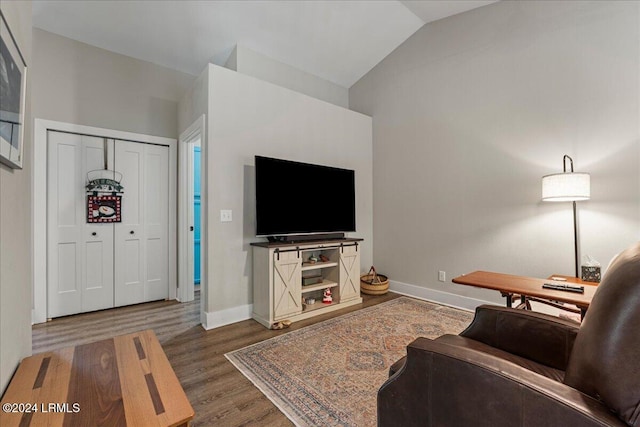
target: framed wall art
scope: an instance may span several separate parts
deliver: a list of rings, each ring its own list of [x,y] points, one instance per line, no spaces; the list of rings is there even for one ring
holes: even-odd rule
[[[22,168],[23,160],[23,144],[25,109],[27,67],[16,41],[7,24],[4,16],[0,11],[0,162],[12,168]]]

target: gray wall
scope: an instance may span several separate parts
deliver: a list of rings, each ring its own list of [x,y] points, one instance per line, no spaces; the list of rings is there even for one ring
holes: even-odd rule
[[[336,105],[347,108],[349,104],[349,93],[348,89],[339,85],[253,51],[238,44],[225,65],[229,69],[267,81]]]
[[[499,301],[496,293],[436,281],[438,270],[447,271],[447,279],[478,269],[543,277],[553,273],[573,275],[573,235],[570,203],[541,203],[541,176],[562,171],[562,155],[572,155],[577,170],[592,173],[592,200],[578,203],[582,253],[592,255],[605,266],[613,255],[640,238],[640,2],[511,2],[503,1],[425,25],[350,89],[350,108],[373,116],[374,200],[374,262],[379,270],[399,282],[480,299]]]
[[[31,1],[13,2],[2,1],[0,8],[28,66],[24,146],[23,170],[11,169],[0,163],[0,395],[3,393],[21,359],[31,354],[31,310],[32,290],[31,267],[31,212],[32,135],[32,120],[30,96],[32,83],[32,74],[35,68],[32,63]]]
[[[33,33],[34,64],[33,81],[33,115],[37,118],[173,138],[178,137],[178,102],[197,77],[115,53],[34,28]]]
[[[372,185],[371,118],[288,89],[217,66],[209,66],[209,99],[208,134],[203,151],[206,155],[207,196],[206,206],[207,224],[207,309],[218,325],[237,318],[252,301],[252,260],[250,243],[259,240],[255,236],[255,220],[254,155],[261,155],[352,169],[356,171],[356,190],[357,232],[351,235],[365,238],[362,247],[362,266],[368,268],[372,259]],[[324,215],[340,207],[331,205],[331,194],[320,186],[310,190],[310,197],[317,197],[322,206],[315,215]],[[234,222],[220,223],[220,209],[232,209]],[[285,182],[282,191],[287,191]]]

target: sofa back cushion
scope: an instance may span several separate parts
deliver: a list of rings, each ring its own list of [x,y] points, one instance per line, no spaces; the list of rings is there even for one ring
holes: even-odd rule
[[[594,296],[575,341],[565,376],[566,384],[600,400],[630,426],[640,426],[640,241],[618,255],[612,262]]]

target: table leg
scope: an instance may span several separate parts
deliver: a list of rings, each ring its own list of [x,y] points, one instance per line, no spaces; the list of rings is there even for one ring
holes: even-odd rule
[[[585,314],[586,316],[587,309],[586,307],[580,307],[581,321],[584,320]]]
[[[506,306],[510,308],[512,308],[513,298],[513,294],[509,293],[501,292],[502,296],[506,298]]]

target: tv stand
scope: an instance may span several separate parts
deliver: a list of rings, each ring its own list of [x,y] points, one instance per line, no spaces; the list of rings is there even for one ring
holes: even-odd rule
[[[267,237],[268,241],[272,243],[293,243],[300,242],[317,241],[336,240],[345,238],[345,233],[326,233],[324,234],[314,234],[294,235],[272,236]]]
[[[293,322],[361,303],[360,288],[360,242],[364,239],[352,238],[343,238],[335,240],[325,240],[299,243],[285,242],[268,242],[252,243],[253,251],[253,318],[264,326],[269,328],[278,321],[289,320]],[[322,301],[324,292],[328,289],[331,293],[332,301],[328,304]]]

